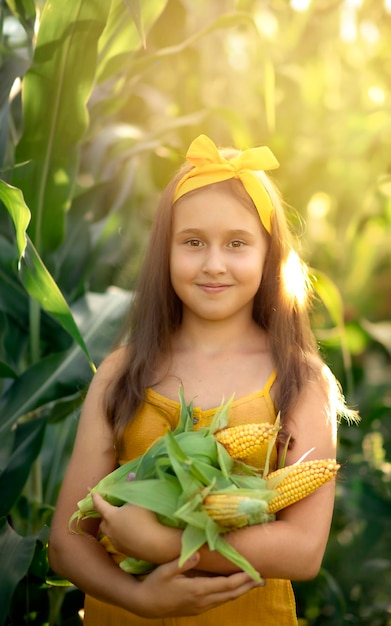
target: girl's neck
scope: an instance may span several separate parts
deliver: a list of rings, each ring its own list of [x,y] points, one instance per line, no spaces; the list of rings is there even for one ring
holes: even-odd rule
[[[173,337],[172,350],[166,359],[162,358],[157,371],[155,390],[169,398],[176,399],[178,395],[178,385],[182,384],[187,402],[197,397],[197,405],[205,409],[218,406],[223,398],[228,398],[234,393],[239,398],[259,391],[265,384],[274,368],[274,364],[268,347],[267,334],[253,320],[247,320],[245,327],[237,324],[214,323],[187,324],[185,320]]]
[[[210,321],[204,321],[195,323],[184,318],[182,323],[175,335],[173,341],[173,351],[179,353],[188,351],[201,353],[212,356],[217,356],[222,353],[229,352],[246,352],[255,350],[259,350],[260,342],[266,344],[266,333],[251,319],[246,319],[241,325],[236,319],[234,323],[229,320],[216,322]]]

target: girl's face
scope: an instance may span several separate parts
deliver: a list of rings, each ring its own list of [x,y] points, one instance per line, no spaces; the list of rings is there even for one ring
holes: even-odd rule
[[[251,318],[254,298],[260,284],[268,246],[267,238],[255,209],[251,210],[222,183],[205,187],[184,196],[177,202],[173,210],[173,223],[170,262],[170,273],[172,285],[177,295],[183,304],[183,316],[194,316],[203,320],[217,321],[244,314]]]

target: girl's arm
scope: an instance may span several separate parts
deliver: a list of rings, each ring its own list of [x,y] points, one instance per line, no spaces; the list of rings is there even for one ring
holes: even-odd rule
[[[268,524],[251,526],[225,535],[226,539],[266,578],[285,578],[295,580],[305,580],[315,577],[320,567],[328,539],[334,503],[334,482],[330,482],[299,502],[280,512],[276,521]],[[286,425],[287,431],[291,433],[295,442],[293,448],[288,451],[286,464],[292,464],[310,449],[315,448],[305,459],[336,458],[336,414],[327,384],[327,373],[323,380],[310,382],[302,393]],[[155,533],[159,523],[151,512],[128,505],[119,509],[108,505],[99,498],[95,502],[103,516],[103,528],[120,551],[137,557],[161,563],[179,556],[181,548],[181,532],[171,528],[164,528],[164,542],[160,544],[160,535]],[[206,545],[200,549],[201,558],[197,567],[206,571],[223,574],[229,574],[238,570],[236,566],[216,552],[210,552]],[[155,534],[156,541],[152,554],[146,540],[151,534]],[[129,537],[127,519],[134,529]]]
[[[331,525],[335,493],[335,481],[331,481],[318,489],[310,495],[278,513],[276,521],[268,524],[252,526],[229,534],[229,542],[262,573],[265,578],[285,578],[293,580],[306,580],[316,577],[322,562]],[[336,442],[337,416],[327,390],[327,382],[313,382],[308,383],[286,425],[287,431],[292,434],[295,443],[287,455],[286,465],[293,464],[310,449],[315,448],[304,460],[330,458],[336,458]],[[227,573],[236,570],[231,565],[202,548],[200,566],[209,570]]]
[[[100,520],[87,520],[82,523],[84,534],[70,534],[68,527],[69,518],[77,509],[77,504],[98,481],[113,470],[117,464],[112,433],[104,417],[103,402],[104,391],[119,365],[119,358],[117,353],[107,359],[96,374],[86,398],[81,416],[72,457],[61,489],[52,524],[49,546],[49,558],[51,567],[60,575],[69,580],[86,593],[102,601],[116,605],[144,617],[158,617],[197,614],[237,597],[254,586],[254,582],[242,573],[227,577],[200,577],[196,584],[182,573],[196,566],[199,555],[180,569],[176,560],[159,567],[142,581],[122,571],[96,539]]]

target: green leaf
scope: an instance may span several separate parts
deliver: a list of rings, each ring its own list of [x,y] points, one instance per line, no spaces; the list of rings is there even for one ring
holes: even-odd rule
[[[137,57],[131,65],[131,74],[136,75],[144,72],[151,67],[156,65],[161,59],[179,54],[216,30],[235,27],[246,24],[255,29],[254,21],[249,13],[239,11],[218,15],[220,16],[185,40],[175,45],[160,49],[155,53],[145,56]]]
[[[378,185],[379,190],[384,196],[388,197],[391,197],[391,175],[387,174],[385,174],[380,177],[379,176]]]
[[[172,476],[169,480],[168,476],[165,480],[153,479],[140,481],[136,480],[116,482],[98,491],[106,499],[112,499],[137,505],[143,507],[168,518],[175,520],[175,513],[179,496],[181,492],[179,484]]]
[[[344,312],[343,301],[340,293],[334,282],[324,273],[318,270],[311,269],[312,279],[312,283],[315,290],[324,304],[334,324],[339,328],[343,326],[344,320]]]
[[[17,243],[19,255],[19,267],[21,280],[27,292],[48,312],[56,319],[78,344],[85,354],[93,370],[95,369],[84,340],[77,326],[67,303],[52,277],[46,268],[26,233],[30,215],[30,211],[25,203],[21,190],[0,181],[0,197],[8,211],[15,225]]]
[[[14,442],[14,449],[5,468],[0,474],[0,492],[2,495],[0,502],[0,517],[7,515],[19,497],[26,482],[33,463],[40,453],[46,424],[46,421],[41,419],[21,424],[17,426]]]
[[[50,402],[57,401],[61,398],[66,398],[78,391],[85,389],[91,378],[92,372],[81,352],[79,347],[76,343],[70,350],[46,357],[26,370],[8,389],[0,400],[0,436],[14,424],[18,418]],[[82,331],[86,343],[91,353],[98,360],[109,351],[117,331],[119,322],[123,317],[129,306],[129,293],[116,289],[103,294],[89,294],[74,305],[72,309]]]
[[[0,573],[0,626],[4,625],[8,610],[14,590],[27,571],[34,556],[36,541],[35,536],[22,537],[13,530],[5,518],[0,518],[0,560],[1,564]]]
[[[347,343],[344,320],[344,306],[341,294],[333,281],[322,271],[311,269],[311,278],[314,289],[319,296],[323,303],[329,313],[331,319],[338,329],[340,340],[343,359],[348,378],[348,385],[352,390],[352,382],[350,381],[351,363],[351,358]]]
[[[20,283],[15,280],[13,275],[6,271],[3,271],[3,267],[0,266],[0,309],[3,311],[23,328],[24,327],[27,331],[28,321],[28,295]]]
[[[35,7],[34,0],[6,0],[6,3],[12,11],[15,16],[24,21],[36,15],[35,14]]]
[[[26,74],[23,83],[23,124],[24,130],[16,151],[16,163],[29,163],[14,170],[13,184],[22,189],[32,212],[30,231],[31,238],[39,252],[55,249],[64,237],[64,216],[69,204],[78,165],[78,145],[88,126],[87,102],[94,84],[96,65],[98,40],[104,28],[110,8],[110,2],[83,0],[73,0],[62,4],[56,0],[46,0],[42,13],[32,65]]]
[[[6,362],[0,361],[0,378],[16,378],[17,374],[14,369],[10,367]]]
[[[257,582],[262,582],[262,578],[252,565],[234,548],[220,535],[217,540],[216,547],[217,551],[230,561],[235,564],[241,569],[247,573]]]
[[[172,467],[181,485],[182,490],[186,496],[190,498],[193,494],[204,482],[194,471],[195,465],[195,461],[184,453],[171,431],[168,431],[165,436],[166,448]]]
[[[124,0],[125,4],[128,8],[132,17],[140,37],[143,48],[146,48],[146,39],[143,21],[142,10],[142,4],[141,0]]]
[[[31,218],[31,213],[24,200],[21,190],[14,187],[8,184],[4,181],[0,180],[0,199],[3,203],[13,221],[16,233],[16,239],[19,256],[19,263],[21,258],[24,254],[26,249],[27,241],[26,231]]]
[[[120,569],[121,569],[127,573],[135,575],[140,575],[148,573],[152,571],[156,566],[150,562],[135,558],[131,557],[128,557],[121,561],[119,565]]]
[[[205,535],[205,531],[199,528],[189,525],[187,525],[184,530],[182,534],[182,546],[181,553],[179,561],[179,565],[182,566],[184,562],[194,554],[201,546],[205,544],[206,537]]]
[[[42,405],[59,398],[62,394],[67,395],[78,387],[86,386],[90,370],[84,363],[84,359],[80,359],[80,350],[73,349],[64,353],[54,354],[44,358],[29,368],[14,381],[0,399],[0,409],[1,413],[0,424],[0,435],[13,426],[17,419],[36,409]]]
[[[361,325],[365,330],[374,340],[378,342],[391,354],[391,322],[386,320],[372,323],[370,321],[363,319],[361,321]]]
[[[181,492],[178,482],[173,476],[162,479],[136,480],[127,480],[127,476],[137,468],[138,458],[133,461],[123,465],[100,481],[83,500],[78,502],[78,510],[71,516],[70,523],[88,517],[97,517],[93,504],[91,494],[98,493],[113,506],[120,506],[126,503],[134,504],[150,510],[170,520],[173,526],[177,525],[175,515],[178,499]]]
[[[14,429],[3,433],[0,439],[0,473],[4,470],[8,463],[11,455],[14,448],[14,442],[16,433]]]
[[[97,73],[97,82],[101,83],[123,71],[125,66],[132,62],[132,53],[138,50],[141,45],[145,47],[144,43],[146,34],[165,8],[168,0],[148,0],[148,2],[140,2],[140,0],[126,0],[126,4],[121,0],[114,0],[105,29],[99,41],[99,61]]]

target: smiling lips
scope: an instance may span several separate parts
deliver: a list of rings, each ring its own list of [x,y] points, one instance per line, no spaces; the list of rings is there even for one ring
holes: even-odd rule
[[[231,285],[229,284],[214,283],[211,283],[207,284],[198,284],[198,287],[204,291],[205,292],[210,294],[214,294],[219,293],[228,289]]]

